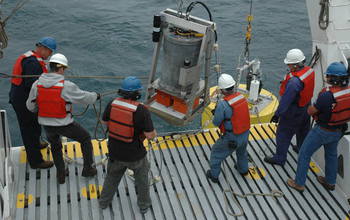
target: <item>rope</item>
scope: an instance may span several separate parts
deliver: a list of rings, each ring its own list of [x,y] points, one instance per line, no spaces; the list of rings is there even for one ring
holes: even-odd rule
[[[319,25],[320,29],[325,30],[326,30],[329,24],[329,0],[320,0],[321,9],[319,15]]]
[[[75,79],[73,78],[84,79],[123,79],[126,77],[124,76],[110,76],[92,75],[87,75],[83,76],[75,75],[64,75],[65,78],[70,78]],[[0,73],[0,78],[38,78],[42,75],[16,75],[4,73]],[[139,79],[148,79],[148,77],[144,76],[138,76]]]
[[[271,190],[270,193],[256,193],[254,192],[242,194],[237,193],[232,190],[228,189],[224,189],[226,190],[223,190],[223,195],[225,203],[225,207],[226,213],[227,213],[232,216],[243,216],[245,213],[243,208],[240,204],[237,198],[237,197],[241,198],[245,198],[249,196],[269,196],[275,198],[284,196],[283,192],[279,190]],[[232,198],[234,202],[240,210],[240,213],[234,213],[229,210],[229,202],[226,193],[230,193],[232,194]],[[250,156],[248,153],[248,159],[253,165],[260,177],[263,178],[263,176],[258,167],[254,161]],[[226,173],[226,169],[224,165],[223,169],[224,175],[227,176]],[[250,170],[249,173],[248,175],[250,175]]]
[[[245,198],[249,196],[269,196],[274,198],[283,197],[284,195],[284,193],[278,190],[271,190],[270,193],[252,193],[240,194],[235,192],[231,190],[225,190],[223,191],[223,195],[225,202],[225,206],[226,213],[227,213],[232,216],[243,216],[245,212],[244,212],[243,208],[240,204],[237,198],[237,197],[241,198]],[[237,214],[230,211],[228,205],[229,202],[226,194],[231,192],[234,203],[238,206],[239,210],[240,208],[240,213]]]

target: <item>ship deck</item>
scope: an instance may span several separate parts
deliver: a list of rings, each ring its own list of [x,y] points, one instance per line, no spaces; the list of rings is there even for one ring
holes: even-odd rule
[[[234,167],[236,159],[235,154],[227,158],[222,167],[222,173],[219,178],[221,184],[214,184],[206,178],[205,173],[209,166],[210,149],[220,134],[215,129],[205,132],[183,135],[181,139],[171,140],[175,136],[160,137],[158,145],[154,145],[149,152],[152,174],[154,176],[160,175],[161,181],[153,184],[151,188],[152,208],[144,215],[140,214],[136,201],[136,193],[133,181],[128,175],[124,175],[113,201],[110,207],[104,210],[98,208],[98,199],[106,171],[106,165],[97,166],[99,174],[93,178],[85,178],[81,176],[82,166],[78,163],[83,161],[81,151],[78,143],[70,142],[64,145],[64,150],[66,154],[77,162],[68,165],[69,175],[66,180],[66,184],[58,185],[56,178],[56,169],[40,170],[31,170],[26,162],[25,152],[22,147],[13,148],[12,155],[13,161],[18,165],[15,172],[16,188],[16,210],[14,218],[18,220],[46,219],[50,220],[63,219],[68,220],[87,219],[158,219],[235,219],[339,219],[344,220],[349,219],[349,203],[339,189],[332,192],[327,191],[316,181],[316,176],[322,173],[315,163],[311,164],[305,191],[300,193],[286,186],[286,179],[295,176],[297,164],[297,154],[290,149],[288,156],[288,161],[284,167],[270,165],[263,162],[264,156],[272,154],[275,150],[275,126],[270,124],[252,126],[248,148],[250,172],[249,176],[243,178]],[[237,199],[245,214],[240,217],[233,217],[228,213],[239,213],[240,209],[233,200],[232,191],[241,194],[254,192],[259,193],[269,193],[273,190],[279,190],[284,193],[284,197],[252,196]],[[101,161],[107,152],[106,142],[94,141],[95,162]],[[44,149],[43,154],[47,158],[52,156]],[[223,190],[228,190],[224,195]]]

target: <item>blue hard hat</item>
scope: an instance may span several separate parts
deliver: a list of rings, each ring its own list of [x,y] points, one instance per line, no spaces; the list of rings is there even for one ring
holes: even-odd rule
[[[339,62],[334,62],[330,64],[327,69],[325,74],[327,75],[336,76],[346,76],[348,75],[345,65]]]
[[[44,46],[51,50],[51,51],[55,51],[57,47],[56,42],[56,40],[54,38],[50,37],[43,37],[43,39],[42,37],[36,45],[38,45],[36,46],[40,45]]]
[[[130,77],[126,77],[122,82],[121,87],[122,90],[131,92],[133,91],[137,91],[143,89],[140,79],[137,78],[133,76],[128,76]]]

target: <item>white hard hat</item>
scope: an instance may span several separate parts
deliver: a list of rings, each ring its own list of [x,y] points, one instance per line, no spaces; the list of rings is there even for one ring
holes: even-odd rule
[[[235,81],[231,75],[227,74],[223,73],[225,74],[221,74],[218,80],[218,87],[221,89],[225,89],[229,88],[233,86],[235,86],[236,82]]]
[[[68,67],[68,61],[66,57],[63,54],[57,53],[53,55],[52,55],[49,61],[51,63],[56,63],[61,64],[66,67]]]
[[[296,64],[301,62],[305,60],[305,57],[303,53],[300,49],[293,49],[289,50],[284,61],[285,64]]]

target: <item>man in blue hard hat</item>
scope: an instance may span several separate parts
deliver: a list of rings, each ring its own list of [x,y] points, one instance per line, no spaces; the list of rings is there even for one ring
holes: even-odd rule
[[[271,164],[283,166],[287,159],[288,148],[294,135],[296,136],[296,146],[292,148],[298,152],[310,128],[310,117],[307,113],[307,108],[310,104],[313,94],[315,82],[315,74],[313,69],[305,65],[305,57],[302,51],[298,49],[290,49],[286,55],[284,62],[288,67],[290,72],[286,74],[284,79],[281,83],[279,92],[281,97],[279,105],[270,122],[278,123],[276,134],[276,153],[273,155],[264,157],[264,161]]]
[[[321,91],[315,103],[308,108],[308,114],[315,118],[316,124],[308,134],[302,145],[299,153],[297,170],[295,179],[288,179],[287,183],[290,187],[295,189],[300,192],[304,191],[307,174],[311,157],[322,145],[324,146],[325,160],[325,177],[318,175],[317,180],[328,190],[334,190],[336,181],[338,165],[337,150],[338,143],[343,134],[347,129],[347,124],[350,120],[350,87],[348,86],[349,76],[345,66],[341,63],[337,62],[332,62],[326,70],[326,81],[328,86]]]
[[[20,78],[20,76],[30,75],[40,75],[43,73],[47,73],[46,63],[44,62],[56,49],[56,42],[54,38],[50,37],[45,37],[36,42],[36,49],[32,51],[28,51],[18,57],[13,69],[13,75],[19,76],[18,78],[12,78],[11,83],[11,89],[9,95],[9,103],[11,103],[16,114],[19,125],[23,143],[26,151],[28,162],[31,168],[35,169],[38,168],[44,169],[45,168],[49,168],[53,166],[53,162],[49,161],[44,161],[39,149],[45,147],[40,143],[41,130],[41,126],[38,124],[37,115],[29,111],[26,107],[26,102],[32,85],[37,78],[33,77],[29,78]]]
[[[139,79],[131,76],[124,79],[122,83],[121,88],[118,93],[121,97],[113,100],[108,104],[104,112],[102,120],[108,125],[109,135],[108,143],[109,157],[107,175],[103,185],[103,189],[99,200],[99,204],[102,209],[107,208],[111,202],[119,184],[127,168],[134,171],[135,183],[137,191],[137,203],[142,214],[146,213],[151,205],[149,179],[149,172],[150,166],[146,156],[147,152],[143,144],[143,139],[153,140],[156,136],[156,132],[153,125],[149,111],[143,104],[137,101],[141,96],[140,92],[143,88]]]

